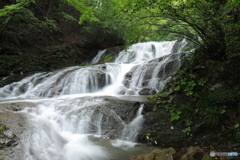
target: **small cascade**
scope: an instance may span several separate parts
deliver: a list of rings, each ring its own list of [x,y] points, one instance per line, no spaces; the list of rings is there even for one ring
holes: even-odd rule
[[[177,41],[172,41],[168,42],[162,42],[160,43],[156,42],[152,42],[138,43],[131,46],[129,48],[127,51],[124,51],[120,52],[118,57],[116,58],[115,63],[127,63],[140,64],[146,62],[155,58],[164,56],[170,54],[171,51],[173,46],[176,42]]]
[[[93,160],[97,159],[102,160],[108,160],[108,153],[102,147],[95,145],[88,139],[88,135],[90,132],[92,125],[96,125],[98,128],[95,133],[98,134],[101,132],[101,127],[99,127],[102,119],[102,115],[99,116],[96,122],[92,121],[91,116],[95,110],[88,107],[94,105],[104,103],[101,99],[70,99],[66,100],[60,99],[55,99],[53,103],[50,99],[40,103],[37,108],[33,109],[26,109],[25,112],[31,115],[32,119],[31,120],[33,125],[35,125],[34,131],[31,136],[27,137],[24,143],[27,151],[28,149],[30,152],[26,152],[24,159],[32,160],[39,159],[44,159],[75,160]]]
[[[144,105],[140,105],[139,109],[138,109],[136,117],[128,124],[126,124],[123,130],[121,138],[116,140],[112,141],[112,145],[116,147],[120,147],[121,148],[126,149],[134,147],[137,143],[136,144],[136,139],[138,135],[138,133],[142,126],[144,119],[143,115],[142,114],[143,109]]]
[[[180,64],[180,58],[181,54],[178,53],[180,53],[182,48],[187,44],[186,40],[185,39],[178,43],[174,43],[174,45],[171,44],[171,55],[164,57],[162,61],[158,63],[154,69],[152,74],[151,79],[148,84],[148,87],[157,89],[157,91],[163,90],[164,87],[167,81],[172,77],[168,75],[169,73],[174,73],[177,69],[177,68]],[[174,46],[178,45],[177,46],[177,47]],[[169,53],[169,50],[168,51]]]
[[[106,52],[106,48],[105,50],[101,50],[97,52],[99,53],[94,57],[90,63],[90,64],[94,64],[98,63],[105,53]]]
[[[180,65],[181,49],[187,44],[185,40],[181,40],[183,41],[174,41],[163,43],[159,45],[154,44],[154,43],[148,46],[148,50],[146,52],[142,52],[143,56],[142,59],[147,57],[151,57],[151,59],[149,59],[143,63],[135,65],[125,76],[125,78],[124,83],[126,88],[129,88],[126,90],[131,90],[132,94],[137,95],[142,89],[146,88],[151,92],[155,93],[154,92],[162,90],[167,82],[171,77],[177,69],[178,66]],[[119,61],[123,61],[123,62],[127,59],[131,59],[129,55],[120,55],[119,57]],[[151,56],[153,55],[157,55],[157,56],[153,58]],[[128,95],[128,92],[126,92],[125,95]]]
[[[151,78],[148,84],[148,87],[154,88],[158,90],[158,91],[163,89],[165,85],[165,84],[170,76],[169,77],[166,73],[166,65],[172,62],[174,63],[172,67],[171,65],[170,72],[174,72],[180,64],[179,55],[176,59],[172,59],[170,56],[165,58],[162,61],[157,64],[152,73]]]
[[[125,74],[135,65],[133,64],[115,64],[107,63],[106,66],[106,75],[110,76],[109,77],[109,80],[106,82],[111,85],[108,85],[100,92],[107,95],[115,95],[119,93],[120,92],[125,89],[125,88],[122,82],[123,82]]]
[[[19,96],[23,98],[30,97],[51,97],[61,95],[66,95],[86,93],[92,93],[97,91],[102,88],[106,85],[106,76],[104,72],[97,66],[91,67],[82,67],[84,68],[76,67],[72,67],[54,72],[47,73],[38,73],[24,79],[19,82],[17,82],[7,85],[0,89],[0,98],[11,97],[15,97]]]
[[[123,133],[121,139],[122,140],[133,142],[136,142],[136,137],[137,139],[138,132],[140,129],[144,120],[144,118],[142,114],[142,112],[144,105],[142,104],[138,110],[137,113],[136,117],[133,120],[133,121],[126,125],[123,131]]]

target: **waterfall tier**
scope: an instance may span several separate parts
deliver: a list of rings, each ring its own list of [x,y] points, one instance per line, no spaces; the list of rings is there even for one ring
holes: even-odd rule
[[[128,50],[120,52],[114,62],[99,65],[83,67],[71,67],[53,72],[47,73],[37,73],[31,76],[27,77],[20,81],[7,85],[0,89],[0,98],[15,97],[20,97],[24,98],[33,97],[52,97],[61,95],[84,94],[89,93],[105,95],[128,95],[151,94],[163,89],[164,86],[168,79],[173,75],[180,63],[180,49],[186,45],[186,40],[181,41],[159,42],[152,42],[140,43],[130,46]],[[99,52],[97,56],[91,61],[94,63],[98,62],[101,58],[106,50],[104,50]]]

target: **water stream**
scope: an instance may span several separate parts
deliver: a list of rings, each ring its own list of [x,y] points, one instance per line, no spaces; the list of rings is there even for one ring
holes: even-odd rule
[[[22,159],[31,160],[124,160],[135,154],[140,154],[150,151],[136,142],[139,129],[144,121],[144,118],[142,114],[143,104],[141,104],[131,121],[125,121],[114,108],[109,107],[110,102],[108,102],[106,96],[118,97],[120,99],[130,99],[139,96],[140,92],[143,88],[158,91],[162,89],[167,81],[180,63],[180,49],[186,45],[186,41],[184,41],[156,42],[139,43],[133,45],[126,51],[121,51],[115,61],[100,65],[96,65],[84,67],[72,67],[48,73],[38,73],[13,83],[0,88],[0,103],[7,103],[21,101],[34,103],[37,106],[33,108],[26,108],[20,112],[26,113],[31,117],[29,120],[33,126],[31,130],[25,134],[22,140],[25,152]],[[116,121],[122,128],[120,136],[114,139],[104,136],[110,120]],[[102,50],[91,62],[97,64],[104,55],[105,50]],[[172,50],[177,47],[177,52]]]

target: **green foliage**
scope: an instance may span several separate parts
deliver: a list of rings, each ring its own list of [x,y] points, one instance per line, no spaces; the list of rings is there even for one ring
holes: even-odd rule
[[[97,3],[93,2],[90,0],[80,0],[82,1],[76,0],[65,0],[71,5],[82,14],[79,19],[79,23],[81,24],[85,21],[87,20],[90,21],[99,21],[95,15],[94,16],[95,8],[96,6],[97,8]]]
[[[35,1],[33,0],[19,0],[15,1],[18,3],[15,4],[3,6],[5,7],[2,9],[0,9],[0,17],[9,16],[19,11],[24,8],[24,7],[30,3],[35,3]]]
[[[171,120],[171,121],[178,120],[180,118],[180,114],[183,112],[179,111],[175,111],[177,112],[171,111],[170,110]]]
[[[193,122],[188,120],[186,121],[186,125],[187,127],[183,130],[182,130],[186,135],[190,135],[191,130],[191,126]]]
[[[238,118],[235,123],[228,127],[224,127],[222,128],[223,132],[222,132],[217,135],[218,139],[218,143],[226,143],[226,145],[228,141],[229,142],[235,143],[235,142],[240,140],[240,118]]]
[[[6,128],[6,126],[0,124],[0,133],[4,131]]]
[[[112,55],[110,54],[108,54],[104,56],[103,63],[107,62],[111,62],[113,59]]]
[[[3,55],[1,56],[0,57],[0,69],[7,70],[11,70],[16,67],[19,63],[19,59],[15,58],[18,56],[7,56]]]
[[[144,40],[150,40],[145,36],[149,35],[153,39],[159,40],[159,39],[163,40],[164,38],[169,39],[180,37],[187,37],[191,41],[199,46],[207,53],[209,53],[211,58],[216,59],[223,59],[235,53],[233,53],[240,50],[233,46],[239,46],[239,36],[234,34],[240,31],[239,18],[237,18],[239,14],[239,2],[233,1],[228,1],[204,0],[198,1],[194,0],[190,1],[174,0],[167,0],[141,1],[121,0],[119,7],[120,15],[129,22],[128,26],[131,30],[130,35],[127,36],[128,41],[132,42]],[[154,33],[154,35],[150,33]]]
[[[199,56],[195,55],[194,57],[190,57],[190,61],[186,60],[174,77],[170,80],[168,84],[164,90],[150,97],[149,97],[157,107],[165,108],[169,112],[170,120],[173,121],[175,120],[186,121],[186,127],[183,131],[188,135],[201,125],[204,124],[211,128],[215,128],[220,125],[223,121],[226,114],[227,110],[234,106],[235,101],[239,101],[237,99],[239,90],[238,88],[232,89],[225,88],[221,83],[211,84],[212,87],[209,87],[210,79],[215,78],[214,73],[218,71],[219,65],[223,67],[222,63],[206,63],[211,70],[206,71],[206,66],[197,72],[196,73],[192,71],[197,61],[195,60],[199,60]],[[200,77],[206,77],[204,78],[198,78]]]
[[[194,93],[194,88],[197,86],[204,86],[207,81],[203,78],[199,79],[195,78],[196,77],[192,74],[188,74],[184,72],[181,73],[183,74],[185,78],[181,79],[180,81],[176,81],[174,82],[175,88],[176,91],[180,91],[181,89],[185,92],[187,96],[192,96]]]
[[[79,21],[71,15],[64,12],[61,12],[60,15],[64,17],[65,20],[70,21]]]
[[[45,21],[42,21],[39,23],[39,27],[51,29],[56,30],[59,28],[56,26],[56,21],[55,20],[51,20],[46,17],[44,17]]]

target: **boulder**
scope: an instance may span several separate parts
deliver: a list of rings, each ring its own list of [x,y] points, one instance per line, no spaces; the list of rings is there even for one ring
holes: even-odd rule
[[[187,153],[182,156],[180,160],[189,160],[202,159],[204,156],[204,150],[202,148],[198,147],[190,147],[188,148],[187,149]]]
[[[157,93],[155,89],[146,87],[144,88],[143,88],[139,91],[139,95],[153,95]]]
[[[102,104],[90,106],[90,108],[94,110],[93,114],[90,118],[93,123],[98,121],[99,115],[102,114],[101,131],[103,136],[104,135],[109,137],[112,139],[120,138],[123,130],[124,128],[124,124],[127,124],[132,121],[135,116],[137,111],[140,106],[140,103],[136,101],[131,101],[123,100],[113,97],[108,96],[110,97],[103,97],[103,99],[106,103],[104,105]],[[96,125],[91,125],[90,128],[90,133],[96,133],[97,129]]]
[[[140,155],[133,156],[132,155],[131,160],[173,160],[173,156],[171,156],[175,153],[176,153],[174,149],[175,148],[170,147],[172,148],[162,149],[158,149],[158,148],[153,150],[152,152],[148,154]]]

